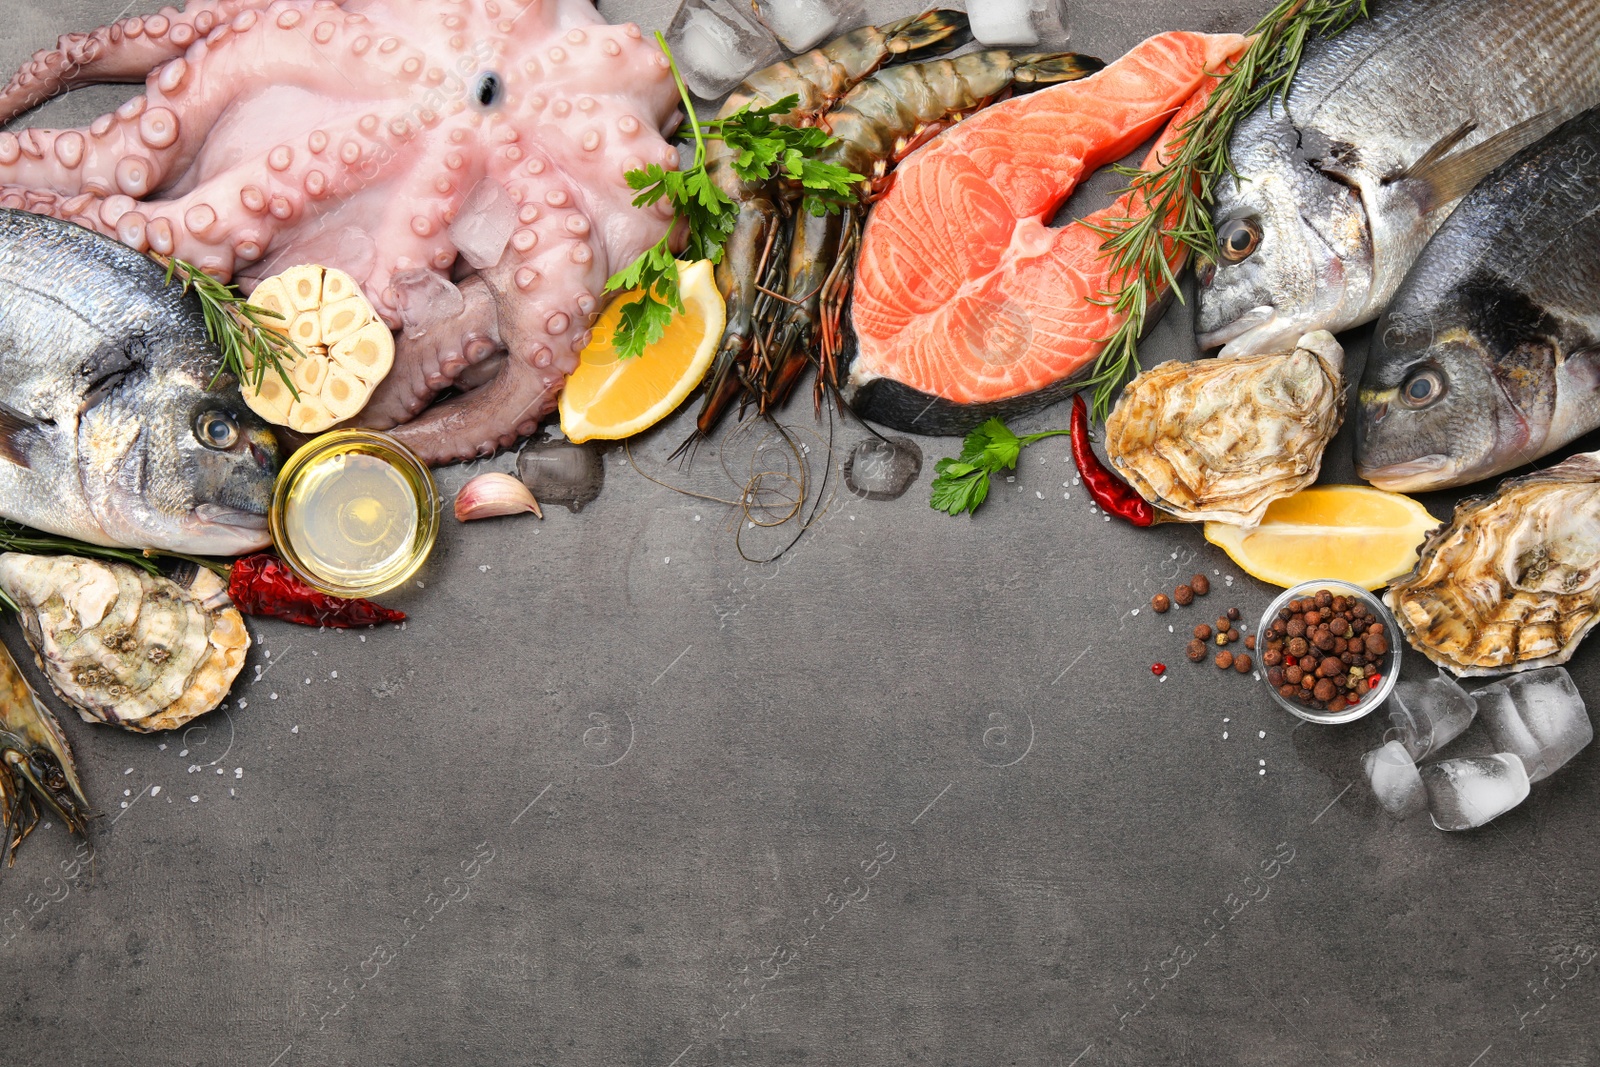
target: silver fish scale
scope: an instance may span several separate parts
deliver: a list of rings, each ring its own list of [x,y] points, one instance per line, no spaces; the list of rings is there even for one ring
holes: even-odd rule
[[[130,339],[203,337],[203,319],[194,303],[179,298],[176,288],[165,284],[164,270],[144,256],[83,230],[22,212],[0,212],[0,356],[5,370],[0,376],[0,403],[42,421],[75,416],[85,389],[105,373],[124,364],[124,346]],[[205,346],[179,346],[162,345],[161,354],[192,373],[202,373],[208,359],[216,358]]]
[[[1489,273],[1559,319],[1584,323],[1591,338],[1600,337],[1600,164],[1600,113],[1592,112],[1572,121],[1563,131],[1520,155],[1514,168],[1473,192],[1437,233],[1396,298],[1392,311],[1402,315],[1433,314],[1465,283]]]
[[[1374,4],[1373,15],[1330,41],[1311,46],[1290,92],[1289,113],[1299,129],[1314,128],[1334,141],[1360,146],[1362,166],[1382,177],[1410,165],[1438,140],[1438,130],[1474,121],[1479,127],[1462,146],[1549,110],[1569,118],[1600,95],[1600,17],[1595,0],[1539,0],[1527,3],[1504,0],[1413,0],[1407,4]]]

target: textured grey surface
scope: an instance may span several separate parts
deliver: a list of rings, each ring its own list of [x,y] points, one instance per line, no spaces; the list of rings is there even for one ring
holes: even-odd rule
[[[1037,447],[976,521],[945,519],[924,504],[933,460],[954,446],[926,440],[927,464],[913,492],[889,504],[840,496],[779,566],[741,562],[728,509],[653,486],[613,453],[603,496],[580,514],[446,527],[406,629],[335,635],[264,623],[232,708],[177,736],[138,737],[67,722],[90,796],[107,814],[92,827],[93,865],[64,878],[75,845],[56,827],[36,834],[0,881],[3,1046],[8,1062],[135,1065],[484,1064],[662,1067],[714,1064],[1468,1064],[1593,1063],[1596,923],[1596,752],[1591,748],[1491,828],[1459,836],[1386,820],[1366,794],[1356,761],[1378,728],[1298,729],[1243,677],[1185,662],[1180,631],[1233,603],[1253,618],[1271,597],[1187,527],[1136,531],[1090,514],[1058,440]],[[1264,3],[1131,1],[1074,8],[1077,46],[1109,58],[1158,28],[1241,28]],[[117,14],[125,0],[8,0],[0,24],[0,66]],[[1162,619],[1138,607],[1198,568],[1216,576],[1210,599]],[[83,123],[129,91],[88,90],[28,117],[35,124]],[[1146,349],[1153,359],[1189,353],[1187,312],[1177,309]],[[683,419],[643,443],[640,462],[654,471],[683,432]],[[604,4],[607,16],[664,25],[668,5]],[[1593,647],[1574,664],[1581,689],[1600,692]],[[1347,438],[1329,453],[1330,477],[1349,478]],[[841,450],[865,435],[841,424]],[[694,476],[711,488],[709,452]]]

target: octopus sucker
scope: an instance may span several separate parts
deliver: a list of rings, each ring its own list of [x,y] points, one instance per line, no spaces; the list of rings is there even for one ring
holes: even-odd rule
[[[356,13],[331,0],[192,0],[184,11],[169,7],[61,40],[33,57],[0,94],[0,122],[72,87],[103,82],[143,82],[142,94],[84,128],[0,134],[0,202],[77,221],[134,247],[183,256],[224,281],[242,269],[241,285],[305,257],[352,274],[391,327],[404,327],[395,292],[396,278],[419,270],[461,287],[463,306],[420,336],[400,339],[392,383],[373,400],[362,421],[393,426],[428,462],[439,465],[507,444],[549,410],[608,277],[661,238],[670,222],[657,211],[634,207],[622,173],[641,159],[676,165],[677,154],[661,133],[675,127],[679,100],[659,49],[634,26],[609,27],[586,0],[469,4],[443,0],[362,0]],[[501,185],[512,216],[504,223],[463,213],[474,189],[485,177]],[[432,412],[422,407],[471,371],[472,387]],[[495,258],[481,247],[503,231],[503,254],[493,267],[465,268]]]

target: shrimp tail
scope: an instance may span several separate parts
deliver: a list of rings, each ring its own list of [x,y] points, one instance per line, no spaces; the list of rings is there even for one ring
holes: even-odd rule
[[[885,47],[892,57],[912,55],[925,56],[942,55],[962,46],[972,39],[968,17],[964,12],[946,9],[933,9],[881,27],[886,36]]]
[[[1105,62],[1095,57],[1073,53],[1033,53],[1014,57],[1015,70],[1013,77],[1020,91],[1025,86],[1041,86],[1078,80],[1093,74],[1104,68]]]

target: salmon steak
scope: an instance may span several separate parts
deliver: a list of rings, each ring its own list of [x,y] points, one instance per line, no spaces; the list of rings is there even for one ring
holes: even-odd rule
[[[1087,375],[1122,318],[1099,301],[1112,286],[1111,263],[1100,254],[1104,237],[1091,228],[1143,213],[1143,195],[1129,194],[1078,223],[1052,228],[1053,217],[1084,176],[1130,152],[1169,125],[1143,166],[1153,170],[1174,147],[1181,127],[1204,106],[1220,72],[1248,46],[1245,36],[1172,32],[1150,38],[1097,74],[992,106],[951,129],[898,165],[892,188],[873,210],[863,238],[853,293],[851,320],[855,342],[843,395],[862,417],[906,432],[962,435],[990,417],[1025,414],[1071,394]]]

